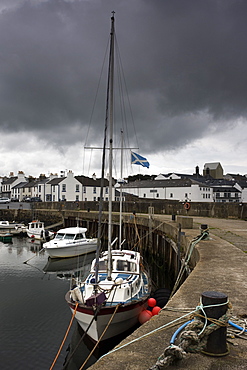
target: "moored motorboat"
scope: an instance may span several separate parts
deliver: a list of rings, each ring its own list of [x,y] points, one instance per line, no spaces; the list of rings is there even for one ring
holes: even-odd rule
[[[56,234],[55,238],[49,242],[45,242],[43,246],[51,258],[64,258],[76,256],[94,252],[96,251],[97,243],[97,239],[93,238],[87,238],[86,236],[87,228],[78,227],[70,227],[59,230]]]
[[[12,237],[14,235],[8,232],[0,232],[0,241],[4,243],[12,243]]]
[[[24,230],[25,226],[23,223],[10,222],[5,220],[1,220],[3,221],[0,221],[0,231],[7,230],[19,229],[23,228]]]
[[[48,231],[49,230],[45,229],[44,222],[42,222],[38,220],[34,220],[30,222],[29,222],[26,230],[28,237],[32,238],[33,239],[42,240],[44,241],[49,239],[47,238],[53,238],[54,236],[54,232]]]

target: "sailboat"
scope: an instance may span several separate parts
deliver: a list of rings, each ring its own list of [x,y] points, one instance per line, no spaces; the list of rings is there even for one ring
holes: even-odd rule
[[[115,17],[113,12],[111,18],[110,46],[109,61],[108,78],[106,116],[107,128],[109,116],[109,193],[108,226],[108,247],[107,251],[101,252],[100,231],[102,208],[103,180],[102,184],[100,200],[98,240],[96,256],[92,263],[90,271],[87,277],[83,281],[79,279],[66,295],[66,300],[77,321],[87,335],[95,342],[108,339],[123,333],[136,325],[140,314],[147,306],[147,302],[150,294],[151,286],[149,277],[143,266],[143,261],[140,252],[128,249],[121,249],[122,243],[119,243],[119,249],[112,249],[118,238],[112,241],[111,230],[112,232],[112,194],[113,190],[112,177],[113,126],[113,84],[114,62]],[[102,180],[104,176],[104,162],[106,145],[106,135],[104,141],[104,146],[102,158]]]

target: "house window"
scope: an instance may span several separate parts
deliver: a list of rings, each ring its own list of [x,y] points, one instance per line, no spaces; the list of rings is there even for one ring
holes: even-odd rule
[[[173,193],[170,193],[170,198],[173,198]]]
[[[108,194],[108,188],[106,186],[105,190],[105,194]]]
[[[188,193],[185,193],[185,198],[188,198]]]
[[[41,191],[41,185],[39,185],[39,194]]]
[[[66,184],[62,184],[62,192],[66,192]]]
[[[96,187],[93,187],[93,194],[96,194]]]
[[[156,197],[159,198],[159,193],[158,194],[157,192]]]
[[[86,187],[84,185],[83,189],[83,193],[86,193]]]
[[[94,197],[93,200],[96,201],[96,197]]]
[[[76,192],[79,192],[79,184],[76,184]]]
[[[53,186],[53,192],[55,192],[55,186]]]
[[[145,192],[143,195],[144,199],[146,196]]]
[[[79,201],[79,195],[76,195],[76,201]]]

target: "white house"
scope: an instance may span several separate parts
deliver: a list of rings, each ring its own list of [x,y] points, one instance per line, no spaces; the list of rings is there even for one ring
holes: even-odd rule
[[[186,201],[193,202],[208,202],[213,201],[213,189],[206,185],[190,179],[178,179],[176,180],[153,180],[139,181],[131,182],[123,186],[125,192],[140,197],[138,198],[176,200],[184,202]]]

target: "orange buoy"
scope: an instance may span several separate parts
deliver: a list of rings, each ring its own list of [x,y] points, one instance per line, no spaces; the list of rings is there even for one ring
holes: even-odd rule
[[[145,310],[141,312],[139,316],[139,320],[140,324],[143,324],[149,320],[152,316],[152,312],[148,310]]]
[[[184,204],[184,208],[187,210],[189,210],[191,206],[189,202],[187,202]]]
[[[157,306],[155,306],[154,308],[153,306],[152,313],[153,316],[158,314],[161,310],[161,308]]]
[[[152,298],[149,298],[148,301],[148,306],[150,307],[154,307],[156,304],[156,299]]]

